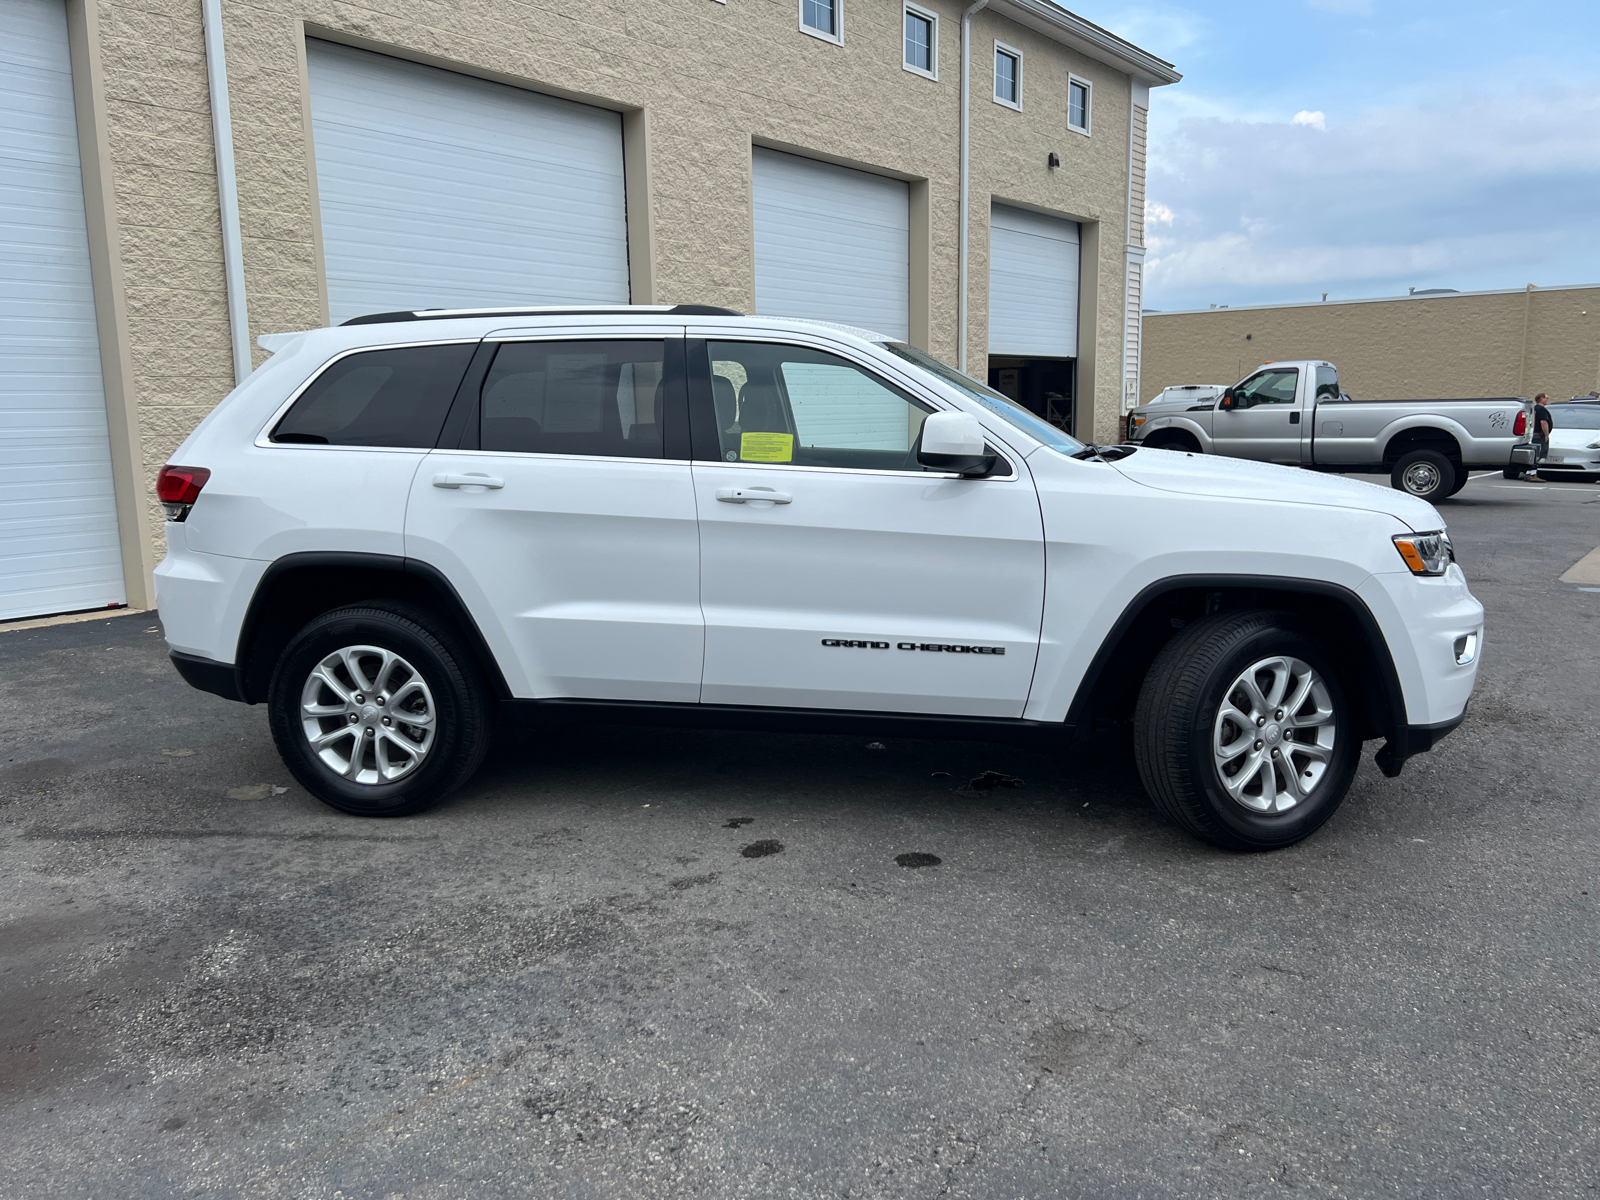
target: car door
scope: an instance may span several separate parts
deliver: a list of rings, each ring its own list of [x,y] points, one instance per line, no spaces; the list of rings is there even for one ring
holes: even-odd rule
[[[922,420],[936,409],[824,340],[731,337],[687,342],[696,437],[695,484],[701,527],[701,602],[706,624],[703,703],[1020,717],[1026,702],[1039,642],[1044,584],[1043,530],[1035,488],[1020,456],[1005,455],[994,478],[968,479],[920,468],[914,451]]]
[[[699,692],[704,635],[699,605],[698,536],[690,468],[680,326],[631,326],[491,335],[463,385],[464,418],[453,411],[445,435],[457,444],[430,452],[412,485],[406,521],[406,554],[441,570],[461,594],[499,660],[514,696],[696,702]]]
[[[1215,452],[1224,455],[1278,463],[1297,464],[1301,462],[1301,442],[1304,428],[1299,368],[1270,366],[1257,372],[1233,388],[1233,405],[1227,409],[1218,404],[1212,415],[1212,436]]]

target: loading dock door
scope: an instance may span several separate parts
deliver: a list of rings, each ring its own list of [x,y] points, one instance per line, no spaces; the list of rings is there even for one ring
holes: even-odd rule
[[[995,204],[991,213],[989,354],[1030,358],[1077,358],[1078,349],[1079,265],[1080,240],[1078,223]]]
[[[124,603],[125,594],[88,246],[65,10],[62,0],[0,0],[0,620]]]
[[[416,308],[629,302],[621,117],[613,112],[344,46],[311,40],[307,46],[318,187],[331,318],[335,323],[362,313]]]
[[[909,331],[909,189],[905,182],[780,152],[758,148],[753,152],[756,310],[764,315],[821,319],[858,326],[904,341]]]

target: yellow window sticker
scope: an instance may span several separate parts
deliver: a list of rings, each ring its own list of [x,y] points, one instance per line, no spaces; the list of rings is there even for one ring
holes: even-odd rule
[[[745,432],[741,434],[740,455],[741,461],[758,462],[791,462],[793,458],[793,435],[786,433],[760,432]]]

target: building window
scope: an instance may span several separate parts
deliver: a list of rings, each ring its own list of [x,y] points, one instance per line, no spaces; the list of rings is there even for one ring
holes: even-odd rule
[[[801,31],[835,42],[842,42],[840,6],[843,0],[800,0],[799,9]]]
[[[908,2],[904,7],[904,53],[903,64],[906,70],[934,79],[937,75],[938,18],[937,13]]]
[[[998,103],[1020,110],[1022,106],[1022,52],[996,41],[994,64],[994,99]]]
[[[1068,125],[1072,130],[1086,135],[1090,134],[1092,86],[1090,82],[1075,76],[1069,76],[1068,99]]]

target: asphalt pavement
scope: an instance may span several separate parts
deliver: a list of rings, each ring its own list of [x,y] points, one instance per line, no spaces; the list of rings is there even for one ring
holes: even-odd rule
[[[0,1193],[10,1197],[841,1197],[1600,1196],[1600,734],[1600,594],[1557,579],[1600,541],[1600,486],[1514,484],[1487,474],[1441,507],[1490,624],[1479,685],[1466,725],[1392,781],[1365,759],[1342,811],[1306,844],[1268,855],[1230,855],[1191,840],[1159,820],[1114,740],[1067,757],[975,743],[594,727],[555,738],[506,739],[477,780],[429,814],[390,822],[341,817],[299,790],[274,753],[263,712],[189,690],[171,669],[152,613],[0,633]]]

